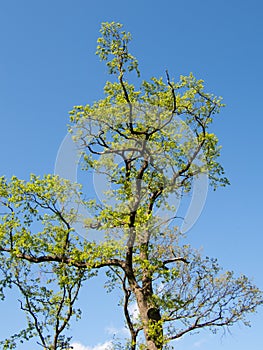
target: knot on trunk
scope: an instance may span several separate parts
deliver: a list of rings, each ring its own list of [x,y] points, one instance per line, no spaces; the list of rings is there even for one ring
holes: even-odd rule
[[[156,308],[150,308],[147,313],[148,318],[151,320],[157,321],[157,322],[161,320],[161,316],[159,310]]]

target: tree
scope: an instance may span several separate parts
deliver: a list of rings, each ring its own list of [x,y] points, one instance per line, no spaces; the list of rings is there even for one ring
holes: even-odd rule
[[[42,180],[32,175],[29,184],[14,177],[9,184],[4,177],[0,178],[1,227],[0,232],[1,241],[0,270],[2,277],[0,283],[0,297],[4,298],[4,288],[17,287],[21,295],[19,302],[21,310],[25,311],[27,315],[28,326],[10,338],[2,341],[3,349],[12,349],[16,347],[16,340],[23,342],[37,336],[40,344],[45,350],[69,349],[70,338],[63,334],[69,325],[72,316],[80,317],[81,311],[74,308],[81,285],[90,275],[89,270],[81,267],[71,267],[63,260],[69,245],[70,226],[63,216],[63,208],[57,209],[58,203],[62,206],[68,196],[76,188],[67,181],[60,180],[56,177],[49,175]],[[66,219],[70,220],[69,214]]]
[[[62,335],[75,311],[73,307],[82,283],[104,268],[108,277],[107,287],[111,290],[120,287],[123,292],[122,306],[126,324],[130,334],[127,349],[145,348],[151,350],[167,348],[170,341],[203,328],[218,329],[231,326],[240,320],[249,325],[246,316],[263,303],[261,291],[245,276],[235,277],[232,272],[222,272],[215,259],[205,258],[196,250],[183,243],[183,234],[177,224],[176,210],[171,199],[191,192],[196,180],[202,176],[207,176],[214,189],[228,184],[223,168],[218,161],[220,150],[216,136],[210,131],[212,121],[223,105],[221,99],[204,91],[203,81],[196,79],[193,75],[181,76],[178,83],[173,82],[166,70],[166,80],[153,78],[148,82],[143,80],[138,88],[127,81],[126,74],[135,72],[140,77],[137,61],[127,48],[132,36],[121,29],[121,23],[102,23],[101,36],[98,40],[97,54],[107,65],[110,75],[116,77],[116,81],[107,81],[105,87],[105,97],[92,105],[77,106],[70,112],[71,120],[70,131],[82,154],[85,169],[104,176],[109,184],[103,202],[82,193],[80,187],[56,176],[47,175],[44,179],[34,176],[27,182],[12,178],[10,182],[2,177],[0,195],[2,208],[1,212],[0,243],[2,274],[1,290],[3,298],[5,288],[16,285],[24,297],[21,307],[29,316],[28,327],[30,336],[37,334],[46,350],[68,348],[70,339]],[[83,239],[74,224],[81,219],[76,206],[71,205],[75,199],[91,213],[82,221],[88,233],[92,230],[104,238],[100,240]],[[135,319],[129,310],[133,303],[138,304],[139,316]],[[51,342],[50,332],[53,327],[54,338]],[[22,332],[17,338],[29,337]]]

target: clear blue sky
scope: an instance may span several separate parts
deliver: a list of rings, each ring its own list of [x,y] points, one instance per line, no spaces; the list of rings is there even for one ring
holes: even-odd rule
[[[27,178],[31,172],[38,174],[52,173],[58,148],[66,132],[69,111],[73,105],[91,103],[102,96],[106,73],[105,67],[94,54],[101,21],[120,21],[133,35],[133,51],[139,60],[142,74],[145,79],[154,75],[161,76],[168,67],[171,77],[192,72],[199,78],[204,78],[208,90],[222,96],[227,106],[213,125],[223,147],[221,159],[231,183],[230,187],[209,193],[203,213],[189,234],[189,241],[197,247],[202,246],[205,254],[218,258],[221,266],[252,276],[256,284],[263,289],[262,178],[263,168],[262,145],[263,113],[262,108],[263,82],[263,4],[261,0],[223,0],[219,1],[203,0],[150,0],[99,0],[95,1],[81,0],[13,0],[5,1],[1,0],[0,6],[0,125],[1,175],[10,176],[14,174],[21,178]],[[73,327],[74,340],[91,347],[110,339],[108,328],[119,328],[123,325],[116,315],[117,306],[111,300],[111,296],[105,294],[99,281],[82,292],[80,304],[84,309],[83,320]],[[197,336],[187,337],[176,344],[178,350],[220,350],[246,349],[263,350],[262,326],[263,322],[263,307],[256,316],[252,318],[252,328],[234,327],[231,334],[222,337],[203,332]],[[19,327],[21,320],[15,295],[9,295],[7,302],[0,305],[1,322],[0,337],[7,336],[11,330]],[[37,349],[33,346],[27,350]]]

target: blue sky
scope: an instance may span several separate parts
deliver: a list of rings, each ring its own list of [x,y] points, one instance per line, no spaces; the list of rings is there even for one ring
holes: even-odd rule
[[[252,276],[256,284],[263,289],[263,268],[262,203],[263,192],[262,185],[262,140],[263,114],[262,110],[263,52],[263,3],[259,0],[223,0],[219,1],[203,0],[123,1],[46,0],[0,1],[0,123],[1,175],[27,178],[31,172],[41,175],[53,172],[57,151],[67,131],[68,111],[75,105],[89,103],[103,96],[103,87],[107,76],[105,67],[94,54],[101,21],[120,21],[133,35],[132,51],[139,60],[143,79],[164,75],[165,69],[169,69],[170,75],[175,77],[192,72],[199,78],[205,79],[207,90],[223,97],[227,106],[214,123],[214,130],[223,146],[221,159],[231,183],[228,188],[209,192],[205,207],[198,221],[188,234],[189,241],[196,247],[202,246],[205,254],[216,257],[223,267]],[[116,303],[101,288],[100,280],[82,292],[80,303],[84,310],[83,320],[73,327],[74,341],[87,345],[89,350],[97,344],[109,341],[111,330],[122,328],[121,313],[117,313]],[[252,319],[252,328],[234,327],[228,336],[214,336],[207,332],[185,338],[176,344],[177,350],[212,349],[246,349],[261,350],[263,345],[262,330],[263,308]],[[20,326],[22,319],[17,311],[16,296],[10,294],[6,303],[2,304],[0,337],[8,336],[10,330]]]

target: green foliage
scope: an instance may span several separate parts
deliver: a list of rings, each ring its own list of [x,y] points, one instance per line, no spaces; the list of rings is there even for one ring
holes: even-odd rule
[[[69,326],[69,322],[72,316],[80,318],[80,310],[74,309],[74,304],[77,298],[80,287],[89,274],[88,269],[74,267],[68,262],[64,262],[63,258],[73,246],[75,250],[79,241],[71,235],[70,223],[75,217],[76,213],[72,210],[66,211],[65,206],[79,187],[55,176],[48,175],[41,179],[33,175],[29,182],[22,181],[13,176],[9,184],[3,176],[1,180],[1,205],[0,246],[1,250],[0,263],[0,270],[2,274],[0,289],[3,299],[5,288],[17,287],[23,300],[19,300],[20,307],[27,315],[28,325],[26,329],[6,340],[2,341],[3,349],[12,349],[16,347],[16,340],[22,342],[36,336],[40,337],[41,345],[48,349],[64,349],[68,347],[70,338],[61,334]],[[53,331],[55,338],[50,337]]]
[[[128,49],[128,45],[131,40],[131,34],[121,30],[123,26],[122,24],[113,22],[109,23],[105,22],[106,23],[102,23],[100,31],[102,35],[98,40],[97,53],[101,60],[108,61],[107,64],[110,74],[125,73],[126,69],[129,71],[136,70],[139,77],[138,64],[136,59],[129,53]],[[112,58],[112,60],[109,59]]]

